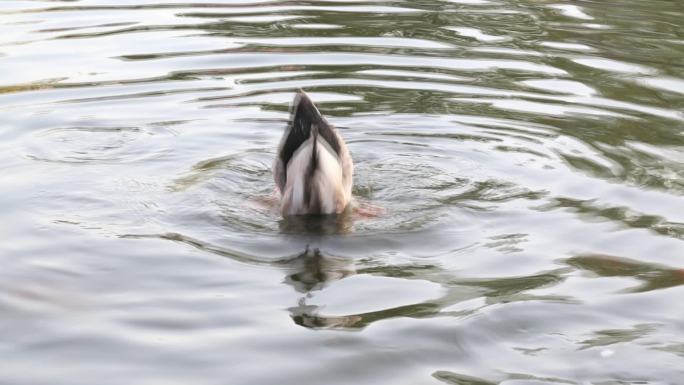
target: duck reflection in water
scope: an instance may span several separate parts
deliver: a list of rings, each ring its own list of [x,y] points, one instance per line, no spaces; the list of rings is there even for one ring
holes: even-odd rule
[[[339,214],[319,215],[293,216],[289,216],[285,217],[279,221],[279,229],[281,233],[290,234],[328,235],[341,234],[350,234],[353,230],[353,216],[350,209],[348,209]]]
[[[298,302],[297,306],[288,309],[294,322],[299,325],[310,328],[321,328],[352,327],[361,321],[362,317],[358,315],[328,317],[319,314],[320,306],[307,305],[306,299],[311,297],[311,292],[320,290],[330,283],[356,274],[352,259],[333,256],[324,256],[319,249],[311,249],[307,246],[306,250],[295,258],[289,264],[289,273],[284,281],[295,288],[298,292],[306,294]]]
[[[339,314],[340,308],[335,305],[342,303],[367,303],[366,299],[357,297],[360,292],[349,296],[342,294],[330,296],[316,294],[317,291],[326,290],[329,284],[357,275],[372,279],[379,279],[387,283],[387,278],[396,274],[396,266],[357,267],[351,258],[325,255],[317,249],[310,250],[308,247],[303,253],[288,261],[288,273],[285,279],[285,283],[292,286],[303,295],[298,301],[297,305],[288,309],[292,320],[300,326],[315,329],[361,329],[376,321],[397,317],[410,317],[414,318],[431,317],[438,313],[442,308],[450,303],[428,297],[422,299],[410,298],[404,303],[382,304],[383,299],[379,297],[376,306],[362,310],[364,306],[359,307],[360,312]],[[398,278],[391,278],[393,285],[411,285],[411,281],[404,281]],[[409,266],[404,273],[413,276]],[[377,288],[374,292],[369,286],[369,293],[378,294]],[[320,303],[312,306],[311,302]],[[325,312],[338,313],[333,315]],[[425,269],[421,267],[416,272]],[[427,282],[422,280],[422,286]]]

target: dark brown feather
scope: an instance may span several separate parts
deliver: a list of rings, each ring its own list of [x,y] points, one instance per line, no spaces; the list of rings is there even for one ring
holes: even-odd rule
[[[337,136],[333,130],[332,126],[324,119],[314,104],[304,92],[299,91],[295,99],[295,104],[292,109],[291,118],[287,130],[287,137],[280,150],[279,155],[286,169],[288,163],[296,151],[311,135],[312,126],[316,125],[319,134],[330,146],[337,155],[340,155],[340,146]]]

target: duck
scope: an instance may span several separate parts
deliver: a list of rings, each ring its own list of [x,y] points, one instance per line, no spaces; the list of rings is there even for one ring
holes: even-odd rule
[[[272,168],[276,189],[280,197],[280,209],[283,217],[313,215],[342,214],[350,204],[352,197],[353,171],[353,162],[346,143],[335,127],[326,120],[306,93],[299,88],[290,107],[290,117],[280,142]]]

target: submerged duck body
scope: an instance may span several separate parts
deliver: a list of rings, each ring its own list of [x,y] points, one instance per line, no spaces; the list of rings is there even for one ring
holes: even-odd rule
[[[353,163],[345,142],[334,127],[325,120],[309,97],[301,89],[295,97],[291,109],[290,120],[281,140],[273,167],[274,179],[281,196],[281,211],[283,216],[315,214],[334,214],[343,212],[351,199]]]

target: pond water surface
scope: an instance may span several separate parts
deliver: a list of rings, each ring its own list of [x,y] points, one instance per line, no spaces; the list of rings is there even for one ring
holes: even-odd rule
[[[176,1],[170,0],[4,1],[0,6],[0,385],[187,384],[506,384],[684,384],[684,7],[681,1],[458,0],[372,1]],[[285,220],[267,202],[274,188],[270,166],[288,117],[288,104],[301,86],[348,141],[356,166],[354,194],[358,205],[385,209],[379,216],[343,215],[339,217]]]

